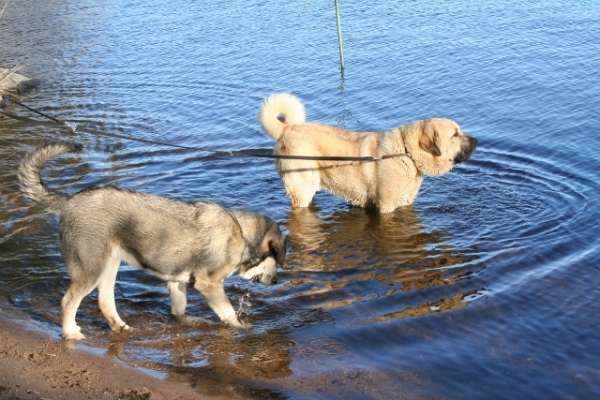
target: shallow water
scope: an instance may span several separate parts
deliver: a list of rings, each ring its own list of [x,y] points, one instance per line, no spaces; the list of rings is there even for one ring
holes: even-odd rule
[[[60,300],[69,283],[56,243],[57,219],[25,200],[18,191],[14,170],[26,151],[42,139],[75,138],[86,149],[81,155],[48,163],[44,177],[51,186],[70,193],[93,184],[107,184],[187,200],[202,198],[272,216],[289,235],[290,251],[276,286],[264,287],[231,277],[225,286],[230,298],[255,324],[250,331],[223,327],[201,297],[190,289],[188,312],[198,320],[185,326],[171,319],[165,283],[131,267],[123,266],[116,288],[118,310],[134,331],[111,334],[97,307],[95,293],[84,300],[77,319],[88,337],[86,345],[197,389],[199,393],[234,398],[593,398],[600,395],[599,326],[600,271],[598,183],[599,108],[600,6],[562,1],[402,2],[373,5],[355,1],[341,1],[346,73],[341,80],[333,5],[328,2],[188,1],[33,2],[10,2],[0,22],[0,66],[31,65],[23,71],[39,83],[21,99],[28,104],[76,125],[75,133],[17,107],[10,110],[41,122],[2,121],[0,127],[0,257],[3,267],[0,290],[12,309],[29,314],[56,335],[60,330]],[[319,193],[313,209],[292,212],[272,161],[252,158],[206,158],[207,152],[184,150],[89,133],[99,131],[137,138],[219,150],[268,149],[274,144],[261,130],[256,117],[261,99],[276,91],[292,91],[305,101],[308,119],[365,131],[384,130],[417,119],[439,116],[455,119],[480,142],[474,156],[444,177],[427,178],[414,205],[383,216],[348,206],[342,199]]]

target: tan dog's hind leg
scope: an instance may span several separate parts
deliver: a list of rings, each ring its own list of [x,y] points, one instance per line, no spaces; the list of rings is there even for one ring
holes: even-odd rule
[[[210,306],[212,308],[222,321],[233,326],[241,327],[244,326],[238,319],[235,311],[225,293],[223,284],[225,278],[211,277],[205,272],[196,274],[194,288],[201,292]]]
[[[185,315],[187,303],[186,288],[186,283],[184,282],[169,281],[167,284],[170,292],[171,306],[171,312],[173,316],[179,317]]]
[[[299,163],[290,168],[292,166],[285,166],[286,169],[280,169],[280,175],[285,188],[291,202],[292,208],[304,208],[309,206],[313,199],[316,193],[320,188],[320,181],[318,173],[314,172],[318,167],[316,164],[312,165],[308,165],[305,163]]]
[[[130,329],[130,328],[120,317],[116,309],[114,294],[114,289],[117,275],[121,260],[115,254],[111,254],[106,263],[98,284],[98,300],[99,306],[112,331],[117,332]]]
[[[296,189],[288,189],[287,192],[290,199],[292,208],[305,208],[309,206],[314,196],[314,193],[310,194],[304,191]]]

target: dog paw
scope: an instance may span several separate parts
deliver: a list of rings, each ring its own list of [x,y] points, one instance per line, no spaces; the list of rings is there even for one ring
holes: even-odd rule
[[[242,322],[240,321],[238,325],[236,327],[240,329],[251,329],[253,326],[254,325],[250,322]]]
[[[85,339],[85,336],[78,330],[67,331],[69,332],[63,331],[62,337],[66,340],[81,340]]]
[[[132,328],[125,323],[126,322],[120,322],[122,323],[109,324],[111,331],[117,333],[131,329]]]
[[[111,329],[112,331],[117,333],[129,330],[132,328],[130,326],[123,322],[122,324],[111,326]]]
[[[248,321],[244,321],[238,318],[237,318],[226,321],[227,324],[236,328],[243,329],[248,329],[252,328],[253,324],[252,323]]]

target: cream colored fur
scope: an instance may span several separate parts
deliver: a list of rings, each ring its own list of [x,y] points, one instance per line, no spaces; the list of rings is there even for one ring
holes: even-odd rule
[[[276,166],[293,207],[308,207],[317,191],[325,190],[349,200],[353,205],[364,207],[375,207],[385,213],[413,203],[417,195],[425,175],[438,176],[449,172],[454,165],[469,158],[476,146],[477,140],[465,134],[453,120],[437,118],[413,122],[382,133],[349,131],[338,127],[315,123],[306,123],[304,106],[298,98],[288,93],[280,93],[269,96],[261,105],[259,119],[264,130],[277,141],[274,148],[274,154],[284,155],[368,157],[395,156],[388,159],[373,162],[276,159]]]

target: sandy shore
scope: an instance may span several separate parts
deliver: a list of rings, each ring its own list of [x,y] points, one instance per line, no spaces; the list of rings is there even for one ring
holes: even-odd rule
[[[0,315],[0,382],[0,399],[126,399],[130,400],[145,399],[197,399],[206,398],[191,388],[179,383],[165,381],[152,377],[121,362],[97,355],[74,346],[70,346],[59,338],[53,338],[46,334],[28,328],[26,321],[17,320],[13,321],[8,315]]]

